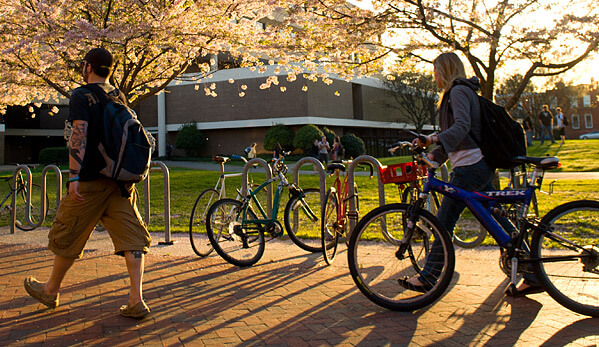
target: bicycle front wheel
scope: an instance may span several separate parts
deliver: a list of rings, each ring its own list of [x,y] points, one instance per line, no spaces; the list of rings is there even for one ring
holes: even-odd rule
[[[309,252],[322,252],[321,237],[321,224],[318,220],[321,209],[320,198],[320,190],[313,188],[303,189],[305,197],[301,198],[298,196],[291,197],[285,208],[284,217],[285,227],[290,238],[297,246]],[[305,212],[309,209],[314,215],[314,217]]]
[[[599,317],[599,201],[581,200],[560,205],[548,212],[542,219],[541,224],[548,227],[550,234],[540,229],[534,232],[531,243],[531,258],[541,260],[532,264],[537,277],[551,297],[565,307],[578,313],[595,317]]]
[[[31,184],[31,200],[29,204],[27,202],[27,189],[25,185],[17,191],[17,197],[16,216],[25,216],[26,210],[28,207],[30,211],[30,218],[33,223],[36,224],[47,215],[49,206],[49,199],[47,193],[45,196],[45,207],[42,217],[41,208],[41,186],[37,184]],[[23,223],[19,220],[16,220],[15,226],[21,230],[28,231],[35,229],[36,228],[27,223]]]
[[[362,293],[373,302],[388,309],[402,311],[411,311],[427,306],[439,298],[447,288],[453,275],[455,262],[454,250],[447,232],[434,215],[427,211],[422,210],[411,238],[406,234],[409,217],[409,204],[389,204],[374,209],[360,220],[351,235],[348,252],[348,262],[352,278]],[[407,289],[400,285],[399,280],[417,276],[431,287],[424,293]]]
[[[214,203],[208,211],[206,228],[208,237],[213,247],[221,257],[231,264],[243,267],[250,266],[256,263],[263,256],[265,245],[263,229],[261,225],[250,223],[243,223],[243,204],[239,201],[232,199],[221,199]],[[247,209],[247,219],[257,219],[253,211]]]
[[[200,193],[193,206],[189,223],[189,230],[190,242],[193,250],[199,257],[205,257],[212,253],[213,248],[207,235],[206,228],[206,218],[208,211],[212,204],[218,200],[219,196],[219,192],[214,189],[206,189]]]
[[[336,191],[333,189],[329,189],[327,193],[325,204],[322,209],[321,228],[321,235],[322,245],[325,262],[329,265],[331,265],[336,255],[338,245],[339,233],[343,233],[346,224],[344,220],[339,220],[339,206]]]

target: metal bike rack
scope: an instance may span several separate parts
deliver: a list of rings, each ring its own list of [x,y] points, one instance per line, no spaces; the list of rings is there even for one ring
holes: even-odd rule
[[[13,172],[12,180],[10,185],[11,191],[11,212],[10,233],[13,234],[15,233],[16,221],[16,204],[17,176],[20,171],[25,171],[26,177],[27,192],[26,197],[26,202],[29,207],[31,201],[31,193],[32,177],[31,172],[28,166],[24,165],[18,165]],[[30,209],[28,208],[26,211],[25,221],[31,225],[35,224],[31,221],[30,214]]]
[[[299,186],[299,175],[300,169],[303,165],[310,164],[314,165],[318,172],[320,181],[320,211],[315,211],[317,214],[322,211],[322,207],[324,206],[326,198],[326,171],[324,167],[320,161],[313,157],[304,157],[297,162],[294,166],[293,173],[293,183]],[[299,215],[297,210],[294,210],[293,217],[294,225],[298,225],[298,221]]]
[[[160,245],[172,245],[175,241],[171,240],[170,221],[170,177],[168,168],[162,161],[151,161],[151,168],[158,167],[163,172],[164,202],[164,210],[165,238],[164,242],[159,242]],[[149,225],[150,219],[150,176],[149,173],[144,182],[144,208],[145,210],[144,217],[145,226]]]
[[[242,175],[241,195],[244,199],[247,195],[248,175],[249,170],[253,167],[259,165],[263,167],[265,171],[266,175],[266,181],[272,178],[272,169],[264,159],[260,158],[254,158],[248,161],[247,161],[243,168]],[[272,207],[273,203],[272,201],[273,197],[272,190],[272,184],[266,185],[267,199],[267,214],[269,218],[272,218]]]
[[[378,181],[379,206],[385,205],[385,200],[384,185],[381,180],[380,175],[381,163],[374,157],[367,155],[362,155],[353,160],[349,165],[347,172],[348,178],[348,182],[349,196],[355,196],[354,183],[355,183],[354,174],[355,168],[361,163],[369,163],[373,165]],[[356,207],[355,199],[349,199],[349,209],[348,214],[350,225],[350,233],[352,232],[356,224],[357,224],[358,214]]]
[[[46,193],[46,179],[47,173],[51,170],[55,171],[56,177],[56,203],[57,211],[59,205],[62,198],[62,171],[55,165],[48,165],[42,170],[41,183],[41,189],[42,199],[41,203],[42,205],[41,209],[42,215],[45,210],[45,205],[46,201],[45,197]],[[45,220],[45,214],[44,217]]]
[[[45,198],[46,194],[46,178],[48,171],[53,170],[55,171],[57,178],[57,193],[56,202],[59,206],[62,192],[62,177],[60,169],[54,165],[48,165],[43,169],[41,177],[40,219],[36,224],[31,219],[31,212],[29,207],[25,211],[25,221],[32,229],[32,230],[40,226],[45,220],[46,216],[44,212],[47,208],[46,204],[47,202]],[[24,165],[20,165],[14,170],[11,185],[12,196],[11,205],[12,210],[11,213],[10,234],[14,234],[16,225],[16,177],[20,171],[25,171],[27,188],[26,201],[27,206],[31,206],[32,180],[31,172],[28,166]]]
[[[299,186],[299,175],[300,169],[303,165],[310,164],[314,165],[318,172],[320,180],[321,209],[324,204],[326,197],[326,171],[324,167],[320,161],[315,158],[311,157],[304,157],[297,162],[294,166],[293,173],[293,183]]]

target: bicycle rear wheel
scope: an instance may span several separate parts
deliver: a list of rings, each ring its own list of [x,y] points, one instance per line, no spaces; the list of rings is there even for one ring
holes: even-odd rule
[[[315,188],[309,188],[303,190],[305,197],[301,198],[298,196],[291,197],[285,208],[284,217],[285,227],[290,238],[297,246],[309,252],[322,252],[321,237],[321,224],[317,219],[316,221],[306,213],[305,208],[309,207],[316,217],[320,218],[321,205],[320,202],[320,190]]]
[[[416,223],[416,227],[410,240],[406,239],[406,228],[409,218],[408,210],[411,205],[401,204],[389,204],[374,209],[360,220],[351,235],[348,252],[348,262],[352,278],[360,290],[368,299],[381,306],[392,310],[411,311],[429,305],[440,297],[447,288],[453,275],[455,260],[454,250],[448,234],[435,216],[423,209]],[[425,293],[405,289],[397,281],[401,279],[420,275],[424,266],[427,261],[435,267],[434,276],[430,276],[432,287]],[[399,252],[402,240],[407,242],[403,250]]]
[[[203,257],[208,256],[213,250],[212,244],[211,244],[206,231],[206,216],[211,205],[217,201],[219,197],[219,192],[214,189],[206,189],[200,193],[193,206],[189,223],[189,230],[190,242],[193,250],[198,256]]]
[[[321,236],[324,259],[328,266],[332,264],[336,254],[338,245],[339,233],[343,233],[343,229],[347,226],[344,220],[339,220],[339,205],[336,191],[332,188],[328,190],[325,204],[322,209],[321,228]]]
[[[534,262],[533,267],[537,277],[551,297],[567,308],[578,313],[595,317],[599,317],[599,201],[581,200],[560,205],[548,212],[542,219],[541,224],[546,226],[557,238],[541,230],[534,231],[531,243],[531,255],[532,259],[543,258],[538,262]]]
[[[31,200],[30,204],[27,204],[27,189],[25,184],[22,188],[17,190],[17,197],[16,214],[17,218],[20,216],[25,216],[26,210],[28,207],[30,210],[30,218],[33,223],[36,224],[47,215],[49,206],[49,199],[47,193],[45,196],[45,207],[42,217],[41,210],[41,186],[37,184],[31,184]],[[15,225],[19,230],[28,231],[35,229],[35,227],[21,221],[17,219]]]
[[[221,199],[214,203],[208,211],[206,228],[208,237],[213,247],[221,257],[231,264],[243,267],[250,266],[256,263],[263,256],[265,245],[263,229],[261,225],[250,223],[242,224],[243,219],[243,204],[239,201],[232,199]],[[252,210],[248,209],[246,219],[257,219]]]

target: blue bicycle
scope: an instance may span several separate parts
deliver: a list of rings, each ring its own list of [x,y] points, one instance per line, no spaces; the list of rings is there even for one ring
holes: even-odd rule
[[[455,257],[450,235],[436,217],[424,208],[429,193],[436,192],[463,202],[496,241],[501,250],[500,265],[510,276],[509,290],[514,290],[519,276],[532,272],[548,293],[563,306],[578,313],[595,317],[599,317],[599,202],[587,200],[574,201],[560,205],[548,212],[540,221],[527,213],[535,191],[540,187],[545,170],[558,167],[559,159],[555,157],[517,157],[514,161],[531,167],[532,173],[527,189],[469,192],[455,187],[434,177],[435,166],[420,153],[418,161],[428,167],[428,177],[418,199],[409,204],[393,203],[376,208],[362,218],[353,231],[349,242],[348,261],[352,277],[362,293],[376,304],[392,310],[411,311],[427,306],[439,298],[448,287],[454,273]],[[405,278],[420,275],[426,263],[428,268],[434,261],[434,272],[426,270],[428,278],[433,278],[422,292],[404,288],[398,282]],[[519,231],[509,235],[493,216],[507,216],[519,226]]]

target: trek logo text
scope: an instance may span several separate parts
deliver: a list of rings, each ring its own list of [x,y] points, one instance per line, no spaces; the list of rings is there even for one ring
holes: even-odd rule
[[[500,191],[489,191],[485,193],[490,197],[507,196],[525,196],[525,190],[504,190]]]

